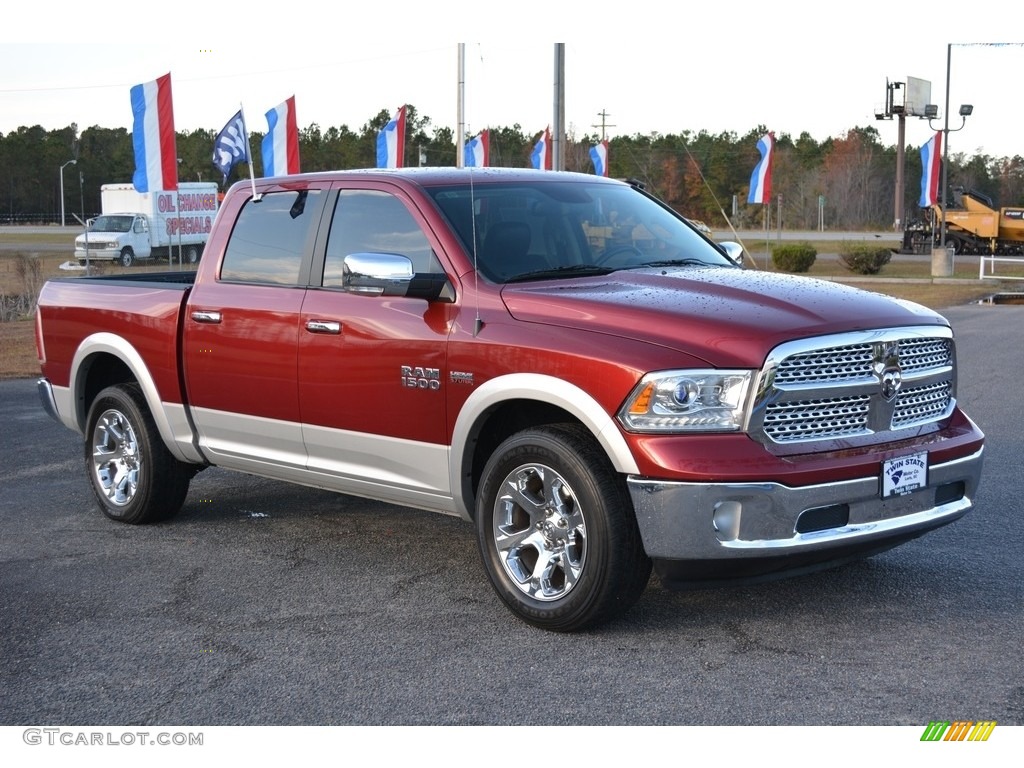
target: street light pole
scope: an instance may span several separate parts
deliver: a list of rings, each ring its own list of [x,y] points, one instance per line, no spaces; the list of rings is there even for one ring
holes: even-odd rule
[[[950,88],[951,58],[951,52],[952,44],[947,44],[947,62],[943,140],[942,182],[941,211],[940,248],[946,249],[946,221],[947,199],[948,150],[949,120]],[[961,115],[964,109],[961,108]],[[964,116],[964,124],[966,119]]]
[[[948,257],[947,246],[948,168],[948,149],[949,133],[962,130],[966,123],[966,118],[972,114],[973,106],[969,104],[961,104],[959,111],[962,121],[960,128],[949,128],[949,120],[951,57],[952,44],[948,44],[945,101],[944,126],[941,130],[942,135],[941,214],[939,253],[944,261],[942,270],[937,270],[934,250],[932,272],[933,276],[950,276],[953,271],[952,264],[944,264]],[[930,129],[935,130],[932,124],[932,119],[936,116],[937,106],[929,104],[926,108],[926,115],[928,119]]]
[[[940,129],[943,136],[942,143],[941,210],[940,248],[945,248],[947,231],[946,222],[948,175],[948,137],[949,133],[958,131],[963,129],[966,123],[966,117],[971,115],[973,111],[973,104],[962,104],[959,109],[959,114],[963,120],[959,128],[949,128],[949,97],[947,91],[946,102],[946,113],[944,117],[944,127]],[[928,105],[928,111],[934,114],[934,105]],[[932,117],[928,117],[930,130],[935,130],[931,125]]]
[[[61,226],[65,227],[65,207],[64,192],[63,171],[66,166],[70,164],[77,164],[77,160],[75,158],[64,163],[60,168],[60,194],[61,222]]]

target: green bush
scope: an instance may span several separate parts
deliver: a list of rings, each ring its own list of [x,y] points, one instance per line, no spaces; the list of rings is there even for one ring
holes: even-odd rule
[[[852,272],[865,275],[877,274],[890,261],[892,254],[891,249],[866,244],[850,243],[842,243],[839,253],[840,259],[846,268]]]
[[[815,261],[817,253],[816,249],[808,243],[797,243],[776,246],[772,248],[772,262],[777,269],[788,272],[807,272]]]

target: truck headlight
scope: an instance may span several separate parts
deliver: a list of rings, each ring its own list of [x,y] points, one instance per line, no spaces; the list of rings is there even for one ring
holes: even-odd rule
[[[738,431],[743,429],[749,391],[753,377],[753,370],[676,370],[647,374],[631,393],[618,413],[618,419],[627,430],[639,432],[685,432]]]

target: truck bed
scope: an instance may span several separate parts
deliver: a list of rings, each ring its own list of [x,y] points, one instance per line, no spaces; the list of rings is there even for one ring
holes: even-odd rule
[[[69,385],[71,366],[87,364],[87,360],[77,359],[113,351],[113,347],[140,356],[160,400],[170,402],[182,402],[179,369],[181,313],[195,280],[195,273],[187,271],[155,273],[54,278],[46,283],[39,297],[37,317],[37,338],[46,341],[40,348],[40,364],[44,375],[58,387]]]

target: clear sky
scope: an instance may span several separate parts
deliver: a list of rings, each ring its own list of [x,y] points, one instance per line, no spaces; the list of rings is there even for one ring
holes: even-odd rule
[[[242,104],[251,131],[267,131],[265,112],[294,94],[300,129],[316,122],[323,129],[345,125],[355,131],[380,111],[411,103],[436,126],[458,127],[458,42],[465,42],[465,118],[467,132],[519,124],[528,135],[552,123],[554,96],[554,42],[565,42],[565,119],[572,136],[599,135],[603,119],[609,136],[693,131],[746,133],[760,126],[796,137],[805,131],[817,140],[843,136],[850,128],[874,125],[887,146],[897,142],[897,123],[874,118],[884,105],[887,81],[928,80],[941,117],[932,125],[941,129],[945,102],[947,51],[951,51],[950,128],[960,127],[959,104],[975,105],[964,129],[950,135],[949,152],[998,156],[1024,155],[1024,111],[1017,96],[1024,67],[1024,37],[1019,3],[1000,0],[983,4],[985,24],[967,25],[962,3],[912,4],[872,0],[840,6],[787,0],[692,4],[657,2],[509,3],[401,2],[352,4],[311,2],[283,6],[288,13],[272,18],[272,5],[245,3],[138,3],[119,0],[89,6],[62,0],[56,3],[7,5],[0,34],[0,133],[38,124],[49,131],[70,125],[131,128],[130,87],[171,72],[176,130],[219,129]],[[907,119],[906,144],[920,146],[932,135],[926,120]]]

